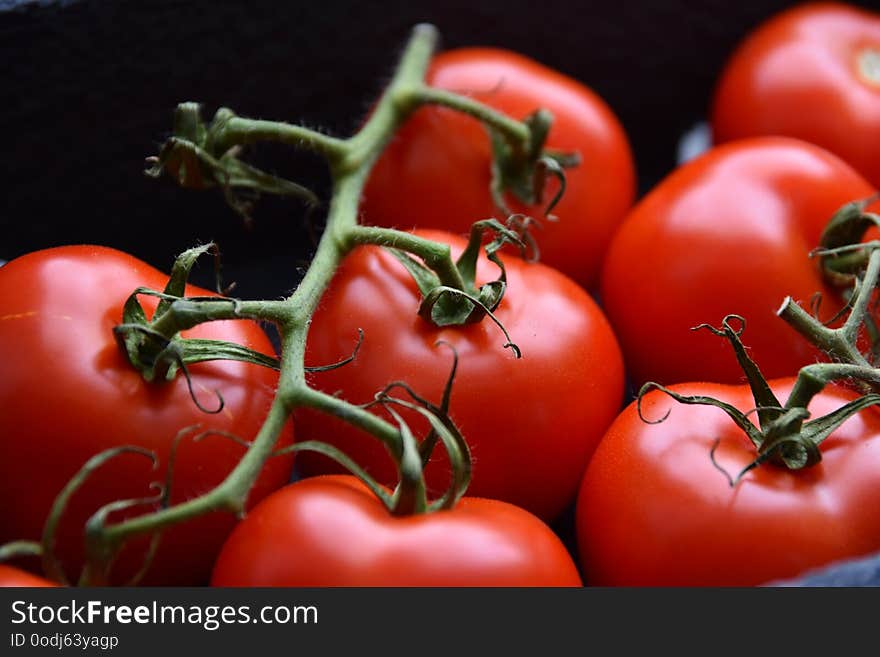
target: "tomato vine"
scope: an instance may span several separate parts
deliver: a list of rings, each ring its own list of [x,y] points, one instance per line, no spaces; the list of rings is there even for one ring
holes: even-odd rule
[[[553,115],[541,109],[520,122],[469,98],[429,87],[424,78],[438,38],[433,25],[416,26],[389,85],[361,130],[349,139],[339,139],[301,126],[240,117],[224,107],[206,124],[197,103],[181,103],[176,110],[174,132],[157,157],[148,158],[150,176],[170,175],[180,186],[197,189],[220,188],[234,209],[246,213],[247,207],[236,194],[242,190],[298,197],[313,207],[317,198],[302,186],[266,173],[238,159],[242,146],[260,141],[280,142],[321,155],[329,166],[333,184],[326,225],[308,270],[291,296],[280,300],[249,301],[225,297],[184,297],[184,288],[192,263],[212,246],[191,249],[180,256],[165,290],[135,289],[126,305],[123,321],[115,328],[118,344],[148,382],[187,374],[187,364],[212,359],[243,360],[280,370],[278,387],[264,421],[237,465],[219,485],[205,494],[110,524],[110,512],[156,500],[123,500],[104,507],[93,515],[85,528],[88,559],[79,583],[87,585],[106,584],[111,561],[124,544],[135,537],[158,537],[166,528],[216,510],[243,515],[248,494],[267,460],[277,453],[276,442],[294,409],[307,407],[338,416],[383,443],[397,464],[401,482],[390,495],[342,452],[316,440],[295,444],[285,451],[316,450],[346,465],[379,497],[393,514],[410,514],[451,507],[463,496],[469,480],[470,460],[466,443],[446,413],[445,404],[436,407],[413,393],[408,401],[391,395],[390,388],[377,393],[375,404],[383,406],[389,419],[309,385],[304,350],[310,321],[333,274],[345,256],[358,245],[370,244],[391,247],[419,284],[424,300],[420,316],[439,325],[460,324],[483,320],[501,302],[506,286],[504,267],[495,252],[505,244],[527,248],[521,217],[507,226],[495,221],[476,223],[468,250],[455,262],[449,246],[395,229],[358,225],[358,207],[369,172],[394,133],[415,110],[426,104],[442,105],[477,118],[488,128],[495,152],[493,191],[498,199],[506,188],[516,192],[535,188],[527,180],[543,181],[548,171],[561,178],[563,168],[577,162],[577,156],[543,149]],[[233,344],[183,339],[178,333],[199,324],[219,320],[252,320],[274,324],[280,335],[280,356],[277,360]],[[423,456],[398,407],[418,413],[429,422],[432,442],[443,442],[453,467],[450,488],[432,504],[427,501],[423,471]],[[42,554],[52,574],[60,575],[52,556],[52,530],[70,494],[90,473],[117,454],[118,449],[95,456],[68,485],[52,509],[43,542],[16,541],[0,549],[0,558],[16,554]],[[487,230],[497,237],[485,248],[490,259],[500,268],[498,280],[476,287],[474,267]],[[143,294],[160,297],[158,309],[149,320],[137,300]],[[503,344],[519,354],[510,338]]]

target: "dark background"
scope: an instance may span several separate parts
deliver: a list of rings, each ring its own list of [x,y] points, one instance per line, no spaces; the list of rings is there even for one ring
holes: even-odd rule
[[[424,20],[439,26],[445,47],[488,45],[517,50],[578,79],[597,91],[619,116],[632,141],[642,193],[674,166],[676,144],[683,132],[705,116],[716,75],[737,41],[762,20],[793,3],[776,1],[633,2],[534,0],[417,2],[396,0],[384,2],[226,0],[221,1],[0,0],[0,260],[52,245],[82,242],[106,244],[127,250],[161,268],[168,268],[175,254],[200,241],[215,239],[223,249],[226,277],[237,280],[241,297],[278,296],[296,285],[296,263],[308,257],[310,245],[303,229],[303,208],[295,202],[265,200],[256,208],[254,228],[247,230],[216,193],[194,193],[142,175],[144,157],[155,154],[171,127],[172,112],[178,101],[195,100],[205,104],[207,117],[221,104],[242,115],[319,125],[339,137],[350,134],[382,87],[413,24]],[[269,145],[253,148],[249,156],[255,163],[309,185],[327,198],[327,174],[319,161]]]
[[[762,20],[795,3],[770,0],[736,3],[723,0],[696,2],[566,2],[559,0],[345,2],[337,0],[311,2],[221,1],[0,0],[0,261],[32,250],[68,243],[96,243],[122,248],[166,270],[178,252],[209,239],[217,240],[223,250],[225,279],[237,281],[240,297],[274,297],[292,290],[311,250],[301,204],[267,198],[258,205],[251,229],[226,206],[219,193],[195,193],[143,176],[144,157],[155,154],[171,128],[172,112],[179,101],[204,102],[208,118],[222,104],[245,116],[304,123],[343,137],[351,133],[381,90],[413,25],[424,20],[439,26],[445,48],[483,44],[516,50],[582,81],[601,95],[618,115],[631,139],[642,194],[675,166],[677,145],[683,133],[706,117],[716,76],[737,42]],[[262,145],[251,150],[249,159],[259,166],[300,181],[327,199],[328,177],[320,161],[278,147]],[[880,582],[876,559],[854,576],[842,570],[843,582]],[[568,539],[566,519],[556,528]],[[880,9],[877,1],[853,4]]]

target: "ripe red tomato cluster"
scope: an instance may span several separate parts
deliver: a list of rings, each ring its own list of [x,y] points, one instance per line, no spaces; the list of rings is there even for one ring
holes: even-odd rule
[[[580,165],[567,171],[567,190],[549,222],[542,208],[507,199],[513,209],[539,219],[540,263],[504,251],[508,287],[496,315],[523,353],[517,360],[492,322],[437,328],[418,316],[419,289],[399,261],[378,247],[358,247],[340,266],[312,321],[307,346],[308,365],[332,363],[348,353],[360,329],[365,338],[352,364],[310,376],[310,385],[363,405],[390,381],[403,380],[422,396],[439,404],[449,375],[451,344],[459,360],[448,411],[473,452],[473,479],[467,496],[453,509],[406,517],[392,517],[369,490],[322,456],[297,456],[301,480],[284,487],[289,462],[277,461],[263,473],[248,516],[236,526],[214,517],[170,531],[150,582],[176,584],[210,581],[218,586],[593,585],[755,585],[800,574],[811,568],[880,550],[880,514],[872,500],[880,480],[880,415],[860,412],[823,444],[821,465],[794,473],[767,463],[732,487],[717,466],[735,473],[755,458],[752,442],[718,408],[679,406],[656,391],[643,399],[642,412],[658,424],[645,423],[624,388],[654,380],[687,395],[712,395],[746,412],[755,406],[730,347],[717,337],[690,328],[735,313],[748,322],[744,340],[778,396],[785,398],[799,369],[822,356],[775,315],[786,295],[803,304],[821,292],[829,316],[843,304],[809,257],[831,215],[847,202],[871,197],[880,181],[874,146],[880,139],[880,15],[841,5],[806,5],[776,16],[748,36],[720,73],[711,119],[716,146],[672,172],[635,204],[635,159],[622,126],[605,102],[581,83],[510,51],[467,48],[438,54],[427,77],[431,85],[466,94],[520,120],[541,106],[555,115],[547,147],[580,154]],[[173,433],[197,420],[183,383],[152,389],[128,368],[109,336],[125,298],[138,284],[161,288],[158,273],[118,252],[82,247],[34,253],[0,268],[0,356],[12,374],[0,379],[0,435],[18,437],[4,443],[0,492],[7,500],[39,478],[39,489],[23,507],[3,510],[2,540],[37,536],[53,496],[84,459],[121,439],[151,447],[164,459]],[[490,192],[491,152],[486,132],[475,119],[444,108],[424,107],[411,117],[377,162],[365,190],[361,210],[364,224],[410,228],[461,253],[470,223],[497,214]],[[192,368],[206,390],[222,389],[229,412],[210,426],[248,436],[257,429],[275,386],[274,375],[249,365],[220,363]],[[383,485],[393,486],[399,474],[381,445],[337,418],[301,409],[295,418],[297,440],[322,440],[340,448]],[[74,536],[90,510],[111,499],[142,495],[150,476],[147,465],[134,459],[80,494],[61,542],[63,561],[72,567],[83,560]],[[219,439],[194,446],[179,468],[181,499],[204,491],[230,469],[242,448]],[[196,330],[269,350],[257,326],[220,322]],[[848,403],[855,393],[831,387],[814,398],[810,411],[817,416]],[[450,464],[440,454],[425,467],[429,492],[439,494],[447,485]],[[573,554],[551,527],[571,512],[577,529]],[[477,282],[497,277],[497,266],[482,256]],[[404,415],[415,431],[427,429],[416,417]]]

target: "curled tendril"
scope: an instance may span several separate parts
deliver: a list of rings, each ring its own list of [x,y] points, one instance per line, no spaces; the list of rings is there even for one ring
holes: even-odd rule
[[[364,340],[364,332],[362,328],[358,328],[358,339],[352,352],[349,356],[329,365],[319,366],[310,366],[304,367],[304,370],[311,373],[328,371],[340,368],[354,361],[357,357],[360,349]]]
[[[540,202],[546,183],[546,174],[548,173],[557,179],[559,183],[559,188],[544,210],[544,215],[551,221],[558,221],[557,217],[551,214],[552,211],[563,197],[566,190],[567,182],[563,166],[558,160],[550,156],[544,156],[539,159],[536,169],[536,189],[538,192],[536,195]]]
[[[389,406],[396,405],[420,414],[428,421],[431,427],[431,433],[440,439],[447,451],[451,464],[451,481],[444,494],[428,506],[429,510],[446,509],[451,508],[464,495],[471,478],[471,459],[468,445],[459,431],[447,414],[440,414],[419,403],[412,403],[381,392],[376,395],[375,403],[381,404],[401,428],[402,436],[410,445],[417,446],[408,427],[401,424],[402,418]],[[420,456],[420,471],[422,471],[426,462],[423,449],[418,449],[416,454]]]
[[[775,411],[781,413],[785,412],[787,409],[783,406],[759,406],[755,407],[742,414],[747,418],[754,414],[758,414],[765,411]]]
[[[845,305],[838,310],[827,320],[820,319],[820,308],[823,300],[823,296],[821,292],[817,292],[810,298],[810,313],[813,318],[823,326],[830,327],[841,319],[852,309],[854,300],[856,296],[857,283],[853,283],[853,287],[848,294],[842,295],[846,301]]]
[[[184,376],[190,397],[199,410],[207,414],[219,414],[225,406],[225,401],[219,390],[213,390],[219,401],[217,409],[210,409],[204,406],[197,398],[190,373],[180,349],[174,342],[158,332],[140,324],[121,324],[114,327],[114,331],[118,336],[124,334],[126,330],[139,332],[157,341],[161,348],[152,365],[161,378],[167,376],[171,364],[175,365]]]
[[[736,487],[745,475],[752,470],[758,467],[763,463],[770,459],[770,453],[761,454],[741,470],[734,479],[727,470],[716,461],[715,454],[720,443],[720,439],[716,439],[709,453],[710,460],[712,464],[718,471],[724,475],[727,480],[730,487],[732,488]]]
[[[0,546],[0,563],[16,558],[27,557],[41,557],[43,553],[43,548],[42,544],[36,541],[20,540],[9,542]]]
[[[499,328],[502,332],[506,340],[502,347],[509,348],[513,351],[515,358],[520,359],[522,355],[520,348],[513,342],[506,328],[503,324],[484,303],[474,296],[460,290],[445,286],[441,286],[436,288],[426,297],[423,300],[419,310],[419,315],[430,319],[433,307],[445,296],[461,298],[466,299],[474,305],[474,307],[490,318]]]
[[[440,405],[434,404],[420,395],[407,383],[403,381],[390,382],[375,394],[373,400],[361,405],[360,408],[370,408],[379,405],[392,417],[399,427],[402,420],[388,405],[394,405],[414,411],[422,415],[429,423],[430,428],[428,433],[421,441],[417,441],[422,470],[426,466],[439,440],[443,443],[453,463],[459,463],[460,467],[453,467],[452,481],[444,494],[429,505],[429,510],[450,508],[463,494],[470,479],[471,467],[471,459],[468,445],[448,414],[452,390],[459,362],[457,351],[452,344],[444,340],[437,340],[434,346],[447,346],[452,352],[453,360],[449,375],[445,384]],[[397,389],[402,390],[411,398],[412,402],[393,396],[389,393]],[[400,430],[409,430],[408,426]]]
[[[102,584],[108,581],[115,560],[119,555],[122,545],[108,547],[100,544],[100,536],[111,514],[142,506],[167,507],[167,488],[158,482],[151,482],[149,488],[157,492],[152,496],[115,501],[105,505],[92,515],[86,524],[86,530],[89,559],[80,581],[81,585],[97,583]],[[140,583],[149,570],[157,552],[161,537],[161,532],[156,532],[150,536],[150,542],[139,569],[127,582],[125,586],[134,586]]]
[[[420,395],[407,383],[403,381],[394,381],[388,384],[376,394],[374,400],[362,406],[366,408],[377,404],[379,399],[385,397],[390,397],[390,392],[395,389],[401,389],[415,402],[436,415],[452,430],[457,431],[448,414],[452,390],[459,363],[457,350],[452,344],[444,340],[435,341],[435,346],[445,345],[452,351],[453,362],[445,384],[440,405],[434,404]],[[420,443],[420,451],[422,458],[423,467],[427,464],[432,454],[439,436],[433,427],[428,434]]]
[[[527,262],[538,262],[540,259],[540,250],[537,242],[532,233],[531,228],[534,227],[539,229],[543,228],[541,222],[528,215],[517,213],[509,216],[506,222],[507,227],[517,234],[522,244],[521,251],[523,259]]]
[[[665,389],[664,386],[656,382],[650,381],[642,385],[637,395],[637,413],[641,421],[647,424],[659,424],[665,421],[669,416],[671,412],[669,408],[663,416],[656,420],[650,420],[645,417],[643,413],[642,406],[643,399],[646,394],[652,390],[658,390],[664,393]]]
[[[743,316],[736,314],[728,314],[722,320],[722,328],[718,328],[708,323],[703,323],[693,327],[690,329],[694,331],[703,330],[707,330],[719,337],[727,337],[730,333],[740,338],[746,327],[746,320]],[[732,326],[731,321],[736,321],[739,325],[738,329]]]
[[[158,465],[158,457],[154,452],[135,446],[126,445],[105,450],[90,458],[67,483],[55,499],[51,507],[44,526],[41,540],[43,567],[44,572],[49,578],[62,584],[69,585],[69,581],[55,552],[56,535],[58,526],[66,510],[70,499],[74,494],[89,478],[92,474],[110,460],[127,453],[143,456],[151,460],[153,469]]]
[[[199,410],[207,414],[218,414],[225,408],[225,401],[219,390],[213,390],[218,400],[218,407],[212,410],[206,407],[200,402],[196,396],[191,376],[182,356],[177,349],[173,349],[170,354],[174,359],[174,361],[184,376],[190,396],[193,402]]]

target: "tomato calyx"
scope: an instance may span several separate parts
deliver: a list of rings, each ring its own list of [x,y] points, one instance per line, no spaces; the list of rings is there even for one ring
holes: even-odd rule
[[[436,405],[420,395],[405,381],[393,381],[376,393],[373,400],[358,407],[364,410],[379,406],[396,425],[400,441],[389,447],[389,454],[397,466],[399,478],[397,485],[391,493],[343,451],[328,443],[317,440],[302,441],[278,451],[276,455],[289,452],[314,451],[335,460],[370,489],[392,515],[400,516],[434,512],[453,508],[464,495],[470,483],[472,466],[469,446],[448,413],[452,389],[458,366],[458,354],[450,343],[440,340],[436,346],[445,345],[451,349],[453,360],[440,403]],[[444,493],[437,499],[428,501],[424,471],[438,443],[444,446],[450,465],[450,482]],[[398,410],[404,410],[422,417],[429,423],[428,433],[420,439],[416,437],[408,423]],[[395,390],[402,391],[409,399],[392,395]]]
[[[142,287],[137,288],[124,303],[122,323],[114,327],[115,338],[131,365],[139,371],[147,382],[171,381],[180,372],[186,379],[190,394],[195,404],[205,413],[218,413],[225,407],[222,395],[215,390],[219,403],[216,409],[208,409],[196,397],[189,374],[188,366],[195,363],[223,359],[247,362],[278,370],[280,366],[278,359],[237,344],[223,341],[180,337],[180,333],[203,322],[218,318],[217,312],[240,316],[244,316],[240,303],[235,299],[227,297],[185,297],[185,289],[190,272],[199,256],[209,252],[218,253],[214,243],[188,249],[177,258],[165,289],[161,292]],[[150,320],[139,299],[140,294],[160,298],[156,311]]]
[[[868,262],[869,252],[863,248],[862,241],[867,231],[873,227],[880,227],[880,216],[865,209],[880,199],[880,192],[868,198],[853,201],[842,206],[832,217],[826,226],[820,239],[820,245],[811,255],[819,257],[822,274],[827,283],[838,288],[851,288],[856,277],[863,274]]]
[[[492,148],[492,173],[491,192],[494,204],[506,215],[512,214],[504,198],[505,192],[510,192],[519,200],[528,205],[543,204],[548,174],[555,177],[560,187],[543,211],[548,218],[555,219],[550,213],[564,195],[566,182],[564,169],[576,166],[580,163],[580,154],[543,149],[554,118],[548,110],[540,109],[523,119],[529,135],[526,146],[511,140],[488,125]]]
[[[790,470],[799,470],[813,466],[821,461],[820,444],[848,419],[866,407],[880,405],[880,394],[869,392],[825,415],[811,420],[807,407],[811,399],[832,381],[856,379],[877,386],[880,382],[880,370],[838,363],[820,363],[803,367],[789,396],[784,404],[778,399],[757,365],[749,356],[740,337],[745,328],[745,319],[737,315],[728,315],[723,319],[721,329],[704,323],[693,330],[705,329],[729,341],[749,384],[755,404],[753,411],[745,412],[726,402],[709,396],[680,394],[652,380],[642,385],[637,398],[637,411],[642,421],[652,424],[663,422],[670,412],[655,421],[644,417],[641,406],[643,397],[655,388],[682,404],[714,406],[724,411],[746,435],[756,448],[757,457],[733,477],[715,461],[714,454],[717,442],[709,453],[712,463],[728,480],[731,487],[736,486],[748,472],[768,462]],[[748,417],[754,413],[758,418],[757,425]]]
[[[247,221],[252,220],[250,215],[255,199],[262,193],[297,198],[310,207],[318,206],[319,199],[313,192],[301,185],[265,172],[240,160],[238,156],[242,153],[242,146],[226,142],[226,130],[237,117],[231,109],[220,107],[209,125],[201,117],[201,104],[192,102],[179,103],[175,111],[173,134],[163,145],[158,155],[147,158],[148,167],[144,173],[150,177],[159,178],[165,172],[173,177],[181,187],[198,190],[220,187],[229,206]]]
[[[457,273],[456,280],[443,282],[436,273],[401,249],[390,247],[385,247],[405,268],[419,287],[422,298],[418,312],[419,316],[438,327],[466,325],[479,322],[487,317],[497,324],[507,340],[502,347],[511,349],[517,358],[521,357],[521,350],[511,339],[506,329],[493,313],[502,301],[507,284],[505,267],[497,252],[507,244],[514,244],[524,256],[527,251],[527,244],[518,228],[527,225],[522,215],[512,215],[506,226],[494,218],[478,221],[473,224],[467,246],[455,263]],[[476,283],[477,262],[487,231],[495,234],[495,238],[484,247],[489,260],[499,268],[499,277],[478,287]]]

